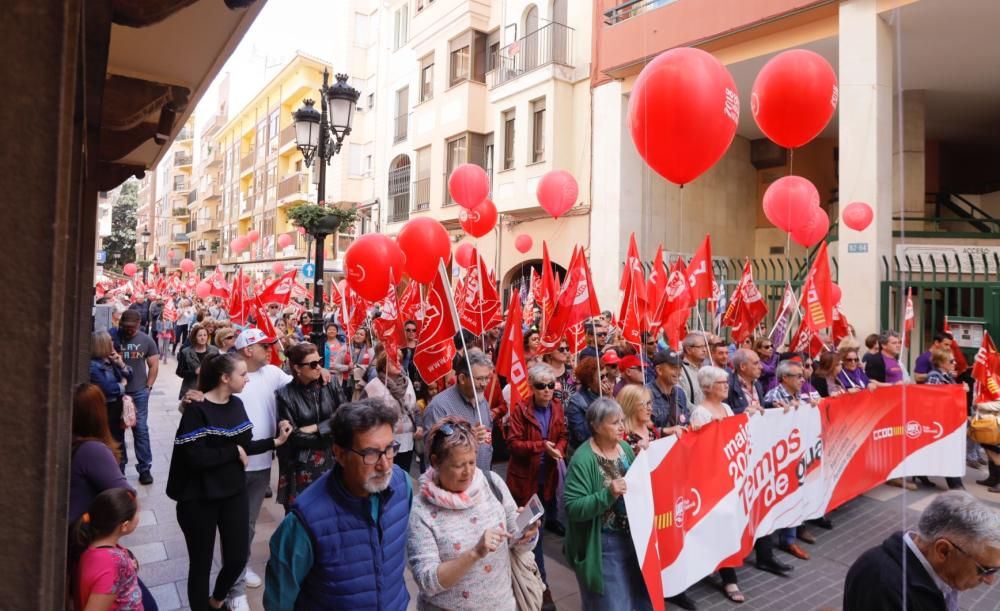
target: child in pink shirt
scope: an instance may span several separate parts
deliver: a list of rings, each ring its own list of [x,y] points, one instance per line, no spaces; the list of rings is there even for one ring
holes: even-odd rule
[[[120,538],[133,532],[138,525],[137,503],[133,491],[119,488],[111,488],[97,495],[91,504],[88,512],[83,514],[77,527],[77,541],[81,549],[85,548],[80,558],[76,578],[76,610],[81,611],[143,611],[142,593],[138,583],[138,564],[131,552],[118,544]]]

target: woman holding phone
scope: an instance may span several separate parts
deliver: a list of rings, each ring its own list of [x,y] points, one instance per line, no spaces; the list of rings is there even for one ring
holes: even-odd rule
[[[491,472],[484,472],[476,467],[477,438],[470,425],[463,420],[450,416],[441,419],[431,428],[426,438],[429,467],[419,480],[419,490],[414,496],[410,518],[407,545],[408,561],[419,590],[417,609],[490,609],[496,611],[515,611],[516,605],[512,584],[510,548],[529,553],[534,546],[538,529],[537,521],[526,528],[516,541],[518,509],[503,479]]]

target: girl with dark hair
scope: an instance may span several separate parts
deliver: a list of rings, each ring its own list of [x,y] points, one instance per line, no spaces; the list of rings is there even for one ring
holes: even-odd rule
[[[100,388],[93,384],[79,384],[74,391],[73,412],[73,438],[71,466],[69,514],[70,523],[76,522],[97,495],[106,489],[117,488],[132,490],[120,469],[120,447],[110,432],[105,397]]]
[[[245,566],[249,555],[248,525],[249,511],[245,470],[249,455],[271,451],[285,442],[292,428],[287,422],[279,422],[279,436],[274,439],[253,440],[251,423],[240,399],[234,395],[242,391],[247,381],[247,364],[224,353],[206,358],[200,368],[198,387],[204,394],[202,401],[193,401],[185,409],[176,433],[166,492],[177,504],[177,518],[185,539],[190,562],[187,589],[191,611],[223,608],[225,598]],[[207,597],[217,530],[221,536],[222,564],[211,597]]]
[[[76,526],[75,537],[79,549],[83,550],[79,558],[75,575],[75,593],[76,609],[83,610],[141,611],[151,609],[144,605],[144,597],[138,581],[138,563],[130,551],[119,544],[120,538],[134,532],[139,523],[137,502],[133,491],[113,487],[98,494],[90,505],[88,512],[83,513]]]

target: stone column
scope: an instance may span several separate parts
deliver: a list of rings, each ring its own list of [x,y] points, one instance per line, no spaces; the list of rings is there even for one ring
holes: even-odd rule
[[[902,92],[901,106],[902,116],[902,126],[897,115],[893,122],[893,169],[895,194],[893,210],[902,210],[902,216],[906,218],[924,218],[928,212],[925,203],[926,181],[925,176],[925,92],[921,90],[908,90]],[[925,229],[926,222],[905,222],[905,229],[917,231]],[[898,94],[894,101],[894,108],[900,109],[900,100]],[[902,130],[901,138],[899,132],[900,126]]]
[[[841,208],[849,202],[864,201],[871,205],[875,213],[873,223],[862,232],[852,230],[841,223],[836,251],[843,294],[842,305],[846,315],[861,337],[878,330],[880,325],[880,283],[883,273],[882,256],[890,256],[892,247],[893,181],[892,165],[893,33],[877,12],[878,0],[847,0],[839,6],[839,193]]]

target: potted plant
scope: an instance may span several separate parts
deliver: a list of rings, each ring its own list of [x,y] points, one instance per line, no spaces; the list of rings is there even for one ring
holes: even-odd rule
[[[358,215],[353,207],[347,208],[314,204],[304,204],[289,210],[288,217],[294,224],[305,228],[307,232],[313,235],[326,235],[334,233],[341,227],[350,227]]]

